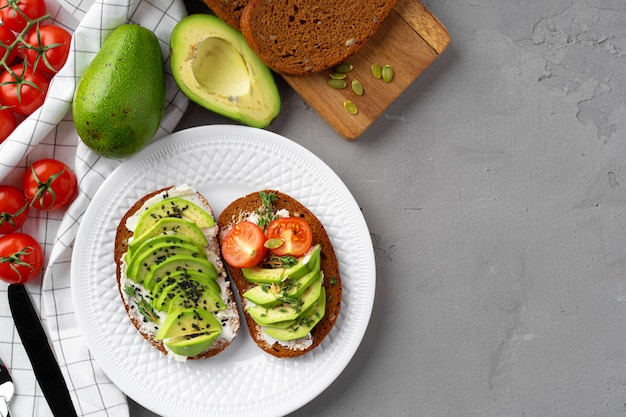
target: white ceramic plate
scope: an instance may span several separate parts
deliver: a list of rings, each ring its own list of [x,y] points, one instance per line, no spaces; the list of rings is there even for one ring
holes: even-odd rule
[[[375,293],[375,264],[372,244],[368,229],[358,205],[345,185],[329,167],[308,150],[288,139],[264,130],[228,125],[198,127],[178,132],[156,142],[119,166],[100,188],[86,212],[79,229],[72,258],[72,292],[80,328],[95,359],[112,381],[133,400],[160,415],[176,417],[215,416],[277,416],[289,413],[307,404],[331,384],[347,365],[361,342],[369,321]],[[163,187],[183,183],[193,186],[208,198],[217,216],[227,204],[241,196],[265,188],[273,188],[290,194],[314,212],[325,226],[337,254],[343,285],[341,312],[334,328],[320,346],[299,359],[277,359],[256,347],[244,325],[234,342],[224,351],[215,357],[199,361],[175,362],[151,347],[133,327],[124,310],[116,284],[113,250],[116,228],[122,216],[134,202],[150,192]]]

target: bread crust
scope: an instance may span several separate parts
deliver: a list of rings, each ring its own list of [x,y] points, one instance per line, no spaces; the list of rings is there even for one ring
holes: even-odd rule
[[[130,304],[125,296],[121,283],[122,277],[122,271],[121,267],[123,262],[122,257],[128,250],[129,239],[133,236],[133,232],[126,227],[126,221],[143,206],[144,203],[151,198],[174,187],[172,186],[158,190],[146,195],[135,203],[125,214],[122,218],[117,228],[115,241],[114,258],[116,265],[116,274],[118,289],[127,314],[131,322],[141,335],[154,347],[167,356],[169,353],[165,347],[163,341],[157,340],[150,334],[143,330],[142,323],[135,314],[132,314],[131,309],[136,308]],[[222,338],[219,338],[204,351],[197,355],[192,357],[187,357],[188,360],[195,360],[208,358],[217,355],[233,342]],[[228,309],[236,313],[229,323],[236,336],[240,326],[239,314],[234,294],[229,285],[226,291],[228,301],[226,304]],[[219,244],[216,236],[212,241],[209,241],[208,249],[213,252],[219,254]],[[196,192],[198,196],[209,209],[210,205],[204,196]],[[228,280],[225,270],[220,272],[221,278]]]
[[[230,26],[238,30],[240,29],[240,18],[244,8],[248,4],[249,0],[202,0],[211,10],[217,16]]]
[[[375,33],[396,4],[397,0],[359,1],[320,0],[312,2],[308,0],[251,0],[242,11],[240,19],[240,29],[249,46],[268,67],[281,74],[295,76],[322,71],[343,62],[359,51]]]
[[[246,311],[245,306],[246,301],[242,294],[255,285],[247,280],[243,275],[241,269],[226,265],[230,272],[233,281],[242,301],[245,319],[251,336],[260,348],[278,358],[284,358],[301,356],[318,346],[330,332],[336,322],[341,308],[342,286],[338,262],[329,237],[323,225],[315,215],[298,201],[286,194],[275,190],[262,190],[267,193],[273,193],[277,198],[273,205],[275,210],[287,209],[291,215],[300,217],[307,221],[312,230],[313,240],[312,245],[320,244],[321,250],[321,269],[324,274],[323,285],[326,291],[327,300],[325,314],[322,320],[311,330],[312,344],[304,349],[294,350],[277,343],[269,344],[261,334],[262,330]],[[234,201],[223,210],[218,219],[219,232],[218,236],[220,244],[228,232],[235,224],[261,208],[262,204],[259,192],[249,194]]]

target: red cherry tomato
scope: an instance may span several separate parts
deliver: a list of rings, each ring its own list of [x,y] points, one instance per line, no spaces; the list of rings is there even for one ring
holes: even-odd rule
[[[28,216],[29,210],[29,205],[22,191],[15,187],[8,185],[0,185],[0,234],[6,234],[14,232],[22,226]]]
[[[11,110],[11,109],[0,105],[0,144],[14,131],[17,126],[17,121],[15,115]]]
[[[32,236],[22,233],[12,233],[0,237],[0,279],[12,284],[23,284],[37,277],[43,268],[44,258],[42,247]]]
[[[300,256],[307,252],[311,246],[312,242],[312,231],[309,225],[304,219],[297,217],[289,217],[287,218],[278,218],[270,223],[265,233],[267,239],[277,239],[283,242],[280,246],[272,246],[271,252],[278,256],[290,255],[295,257]]]
[[[0,25],[0,59],[4,58],[4,57],[8,52],[8,56],[5,60],[6,65],[11,65],[16,57],[18,50],[16,46],[9,50],[8,51],[8,47],[13,44],[16,39],[15,35],[9,28],[4,25]]]
[[[29,19],[33,20],[43,16],[47,13],[46,5],[44,0],[0,0],[0,19],[7,28],[18,33],[23,31],[27,25],[27,21],[22,14],[26,15]],[[21,10],[21,14],[18,10],[17,9]]]
[[[246,268],[254,266],[261,262],[265,256],[267,250],[264,246],[265,238],[263,231],[258,225],[248,221],[244,221],[237,224],[230,230],[222,241],[221,250],[225,261],[230,265],[237,268]]]
[[[0,102],[9,107],[16,113],[27,116],[32,113],[43,104],[49,85],[50,81],[45,74],[38,72],[33,72],[31,67],[20,64],[15,65],[0,75]]]
[[[32,27],[26,35],[25,40],[27,45],[23,46],[22,51],[24,57],[34,70],[53,75],[57,73],[64,65],[68,57],[72,35],[64,29],[55,25],[38,25]]]
[[[76,175],[67,165],[60,161],[52,159],[43,159],[32,163],[30,168],[26,170],[23,182],[24,193],[31,206],[39,210],[50,211],[67,207],[74,200],[78,193],[78,187]]]

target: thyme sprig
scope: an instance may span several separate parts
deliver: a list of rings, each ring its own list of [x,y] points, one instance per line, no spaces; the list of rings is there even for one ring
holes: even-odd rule
[[[264,229],[274,220],[278,217],[274,212],[273,204],[277,199],[276,195],[272,192],[268,193],[264,191],[260,191],[259,193],[262,205],[262,206],[257,212],[258,218],[257,225]]]
[[[136,305],[140,314],[144,317],[144,321],[150,321],[156,323],[160,322],[157,314],[149,303],[144,297],[137,293],[135,287],[129,284],[124,287],[124,292],[132,298],[132,300]]]

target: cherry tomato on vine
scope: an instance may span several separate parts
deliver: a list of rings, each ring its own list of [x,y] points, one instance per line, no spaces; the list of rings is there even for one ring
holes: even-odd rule
[[[37,71],[52,75],[56,74],[64,65],[68,57],[72,35],[64,29],[58,26],[50,24],[46,25],[38,25],[32,27],[27,33],[25,37],[25,41],[27,45],[23,45],[21,51],[28,63]]]
[[[221,246],[222,255],[227,263],[232,266],[238,268],[246,268],[254,266],[261,262],[265,256],[267,250],[264,246],[265,241],[265,237],[262,229],[254,223],[247,221],[243,221],[236,224],[227,234],[223,240]]]
[[[44,16],[47,12],[46,5],[44,0],[0,0],[0,19],[7,28],[15,32],[19,33],[23,31],[27,25],[27,21],[22,14],[26,15],[29,19],[33,20]],[[20,9],[22,13],[21,13],[16,9]]]
[[[0,143],[2,143],[13,131],[17,126],[17,121],[15,116],[11,109],[7,107],[0,105]]]
[[[43,268],[44,258],[42,247],[32,236],[22,233],[11,233],[0,237],[0,279],[12,284],[23,284],[37,277]]]
[[[53,159],[43,159],[32,163],[26,171],[23,182],[24,193],[31,206],[39,210],[50,211],[67,207],[74,200],[78,193],[77,179],[75,173],[63,162]]]
[[[50,80],[45,74],[38,72],[33,72],[32,68],[21,63],[13,66],[0,75],[0,102],[9,107],[16,113],[27,116],[32,113],[43,104],[49,86]]]
[[[297,257],[302,255],[308,251],[312,243],[312,231],[309,225],[304,219],[297,217],[288,217],[286,218],[279,218],[271,222],[267,228],[265,234],[268,240],[275,239],[282,241],[282,245],[276,246],[272,245],[271,252],[278,256],[282,256],[289,255]]]
[[[16,47],[9,49],[8,47],[14,43],[16,39],[15,34],[8,28],[4,25],[0,25],[0,60],[4,58],[7,54],[8,55],[5,59],[5,65],[11,65],[16,57],[18,51]]]
[[[14,232],[22,226],[28,217],[29,209],[29,204],[23,193],[20,189],[9,185],[0,185],[0,234],[6,234]]]

